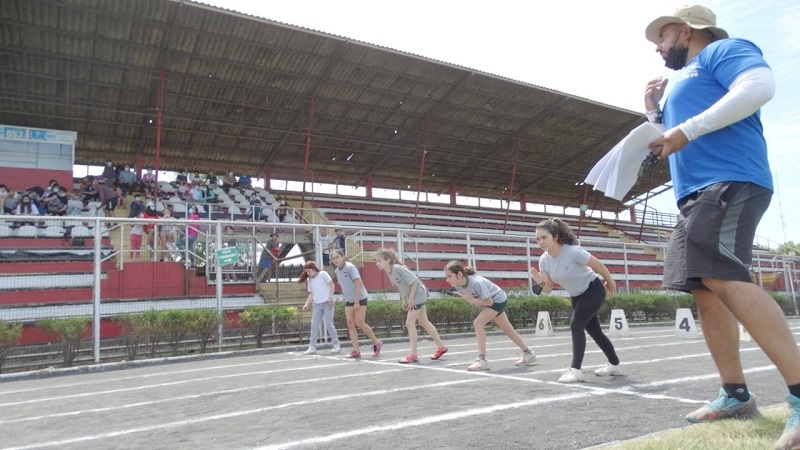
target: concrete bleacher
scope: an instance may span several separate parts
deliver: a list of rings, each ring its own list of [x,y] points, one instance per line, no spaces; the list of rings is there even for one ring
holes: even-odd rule
[[[510,211],[506,222],[506,211],[497,209],[428,204],[417,205],[412,202],[323,196],[315,198],[314,205],[336,226],[357,232],[349,240],[356,241],[365,261],[371,261],[371,254],[380,247],[402,247],[406,265],[417,273],[431,290],[450,290],[441,271],[448,260],[457,259],[473,264],[479,273],[507,289],[527,289],[529,267],[538,264],[541,251],[535,243],[535,227],[542,220],[554,216],[537,213]],[[604,263],[614,275],[621,289],[660,285],[663,263],[663,253],[660,246],[635,243],[621,237],[619,231],[592,218],[562,217],[573,229],[584,247]],[[377,272],[371,281],[365,277],[368,288],[378,289],[388,288]],[[357,231],[372,227],[397,229],[402,238],[391,232],[379,234]],[[368,273],[372,272],[371,264],[364,263],[364,270]],[[661,231],[648,230],[647,235],[654,236]],[[409,232],[415,223],[416,229]]]

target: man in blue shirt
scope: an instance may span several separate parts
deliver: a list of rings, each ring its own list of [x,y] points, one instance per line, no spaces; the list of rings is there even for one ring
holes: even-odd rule
[[[669,68],[679,71],[672,80],[670,94],[664,97],[667,80],[657,79],[647,83],[644,99],[648,118],[663,127],[664,135],[649,145],[662,158],[668,157],[680,216],[670,240],[665,259],[664,286],[692,293],[696,301],[705,340],[723,382],[719,398],[686,416],[690,422],[703,422],[732,417],[749,418],[760,416],[754,397],[747,389],[739,355],[738,320],[776,365],[788,385],[790,417],[776,448],[800,448],[800,353],[781,309],[769,295],[752,281],[749,271],[752,257],[752,243],[758,223],[770,203],[773,187],[759,110],[774,94],[774,78],[758,47],[746,40],[730,38],[725,30],[716,26],[716,17],[710,9],[698,5],[679,8],[673,15],[660,17],[649,24],[645,33]]]

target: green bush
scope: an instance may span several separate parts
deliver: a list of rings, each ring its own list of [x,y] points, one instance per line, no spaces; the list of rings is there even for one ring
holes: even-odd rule
[[[256,348],[263,348],[263,339],[264,335],[271,331],[273,322],[272,316],[272,312],[268,305],[247,306],[239,315],[239,323],[241,326],[241,337],[240,346],[243,346],[245,336],[248,331],[253,334],[256,341]]]
[[[449,298],[444,298],[429,300],[426,305],[427,313],[429,320],[437,326],[438,331],[445,333],[456,332],[472,329],[472,323],[478,312],[477,308],[460,298]]]
[[[220,314],[216,311],[207,309],[197,309],[187,311],[187,327],[191,332],[195,333],[199,341],[199,353],[205,353],[211,340],[215,335],[218,326],[221,322]]]
[[[178,356],[180,346],[189,330],[189,311],[176,309],[160,311],[159,315],[160,319],[158,323],[160,324],[167,339],[172,352],[172,356]]]
[[[127,357],[129,361],[133,361],[137,357],[139,349],[142,343],[145,342],[152,331],[152,324],[149,315],[145,314],[124,314],[114,318],[121,330],[121,336],[125,344]]]
[[[4,365],[11,350],[17,343],[21,336],[22,332],[22,324],[13,324],[0,320],[0,373],[2,373]]]
[[[65,367],[71,367],[78,352],[83,335],[87,330],[91,318],[79,316],[66,319],[44,319],[40,320],[35,323],[50,339],[60,341],[62,355]]]
[[[368,303],[367,323],[370,323],[374,321],[373,328],[377,335],[382,328],[384,330],[385,336],[390,337],[394,327],[399,326],[401,330],[404,322],[405,312],[402,308],[401,302],[397,301],[381,300],[374,300]]]

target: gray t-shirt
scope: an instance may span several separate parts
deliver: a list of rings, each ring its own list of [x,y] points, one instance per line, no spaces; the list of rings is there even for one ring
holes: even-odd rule
[[[356,267],[352,263],[345,261],[343,269],[336,268],[335,273],[339,284],[346,302],[355,302],[356,289],[355,280],[362,279]],[[357,300],[368,299],[368,293],[362,281],[361,297]]]
[[[469,275],[467,278],[467,285],[456,289],[460,292],[465,292],[475,298],[483,300],[491,298],[494,303],[503,303],[507,301],[507,296],[505,292],[490,280],[478,275]]]
[[[587,265],[591,256],[591,254],[578,245],[570,245],[564,244],[557,257],[552,257],[549,253],[544,252],[539,261],[539,265],[540,271],[546,273],[552,281],[560,285],[573,297],[580,295],[588,289],[589,285],[598,275],[590,268]]]
[[[414,302],[415,305],[420,305],[425,303],[428,298],[428,291],[424,284],[406,267],[398,264],[392,265],[392,271],[388,275],[391,282],[399,291],[401,295],[401,299],[407,299],[411,289],[411,285],[415,282],[417,282],[417,288],[415,293]]]

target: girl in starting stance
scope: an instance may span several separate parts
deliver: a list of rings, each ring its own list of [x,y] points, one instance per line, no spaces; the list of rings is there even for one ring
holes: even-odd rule
[[[336,277],[345,299],[345,312],[349,336],[354,350],[345,357],[353,359],[361,357],[358,338],[360,329],[372,341],[373,357],[378,357],[383,343],[378,340],[372,329],[365,321],[367,309],[368,293],[365,288],[357,268],[347,260],[343,249],[337,248],[330,252],[335,269]]]
[[[528,366],[537,359],[511,324],[505,311],[507,304],[507,297],[505,292],[490,280],[477,275],[474,269],[470,267],[463,267],[459,261],[451,261],[445,268],[445,276],[448,283],[457,290],[458,294],[466,301],[471,304],[480,307],[481,311],[474,321],[478,350],[478,358],[467,370],[472,371],[485,370],[489,369],[488,363],[485,357],[486,353],[486,337],[485,326],[493,320],[502,330],[523,352],[522,357],[516,362],[516,366]]]
[[[573,311],[570,322],[573,352],[571,365],[557,381],[565,383],[580,382],[584,381],[581,369],[586,344],[585,329],[608,358],[608,363],[594,372],[599,376],[613,376],[622,375],[618,358],[613,345],[601,328],[597,314],[607,295],[610,297],[616,294],[616,285],[608,269],[596,258],[577,244],[577,239],[567,224],[558,218],[541,221],[537,226],[536,233],[537,243],[544,252],[539,261],[539,271],[534,266],[530,270],[531,276],[545,294],[551,293],[555,281],[571,295]]]
[[[415,363],[419,362],[417,354],[417,331],[416,326],[417,322],[426,330],[437,345],[437,349],[431,359],[437,360],[448,351],[441,339],[436,328],[428,319],[425,304],[428,299],[428,291],[422,282],[408,269],[404,266],[395,250],[391,249],[381,249],[375,255],[376,266],[387,274],[391,282],[400,292],[403,309],[408,312],[406,323],[410,339],[411,353],[398,361],[402,363]]]

